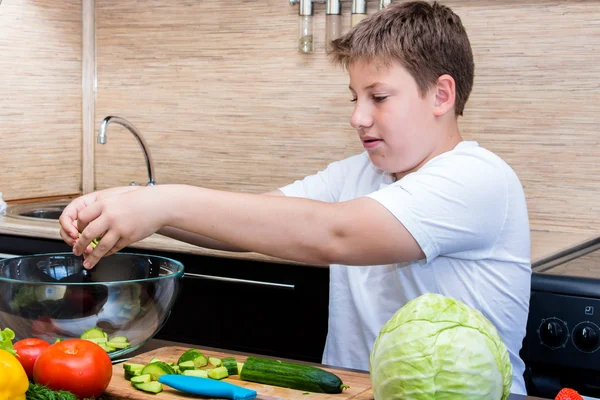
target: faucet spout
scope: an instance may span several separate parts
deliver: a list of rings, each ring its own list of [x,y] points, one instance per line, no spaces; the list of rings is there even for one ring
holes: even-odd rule
[[[112,122],[118,123],[129,130],[134,136],[141,147],[144,154],[146,164],[148,173],[148,181],[147,185],[151,186],[156,184],[155,178],[154,166],[147,143],[137,128],[129,121],[123,118],[115,116],[108,116],[101,122],[97,139],[98,144],[106,144],[107,140],[106,132],[108,125]]]

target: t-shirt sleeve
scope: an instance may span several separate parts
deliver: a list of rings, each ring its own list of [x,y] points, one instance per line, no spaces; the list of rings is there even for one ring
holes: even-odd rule
[[[439,255],[453,255],[459,258],[466,257],[473,259],[484,258],[492,251],[501,232],[508,211],[507,184],[504,169],[499,163],[465,155],[447,158],[430,166],[426,165],[419,170],[384,188],[368,195],[388,209],[411,234],[419,244],[429,263]]]
[[[298,197],[327,202],[334,202],[338,201],[348,168],[346,159],[329,164],[327,168],[314,174],[292,183],[286,186],[279,188],[287,197]]]

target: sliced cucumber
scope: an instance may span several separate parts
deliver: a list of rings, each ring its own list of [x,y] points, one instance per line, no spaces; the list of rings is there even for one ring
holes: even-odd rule
[[[128,337],[122,336],[116,336],[112,338],[111,337],[110,341],[113,342],[130,343],[129,342],[127,338]]]
[[[193,370],[196,368],[194,362],[192,361],[185,361],[177,365],[181,371],[191,370]]]
[[[223,367],[219,367],[208,370],[208,377],[212,379],[220,380],[225,378],[229,376],[227,370],[227,368]]]
[[[144,364],[130,363],[123,363],[123,368],[126,370],[134,370],[132,371],[138,370],[142,370],[145,366]]]
[[[98,337],[100,338],[96,338],[82,339],[85,340],[91,341],[97,344],[103,343],[107,343],[108,341],[108,339],[104,337]]]
[[[216,368],[222,366],[222,361],[220,358],[214,357],[209,357],[208,360],[211,365]]]
[[[116,350],[116,348],[109,346],[105,343],[96,343],[107,352],[112,352]]]
[[[207,357],[202,354],[199,350],[195,349],[189,349],[182,354],[179,358],[177,362],[178,365],[184,362],[189,361],[193,361],[196,368],[200,368],[205,366],[209,363]]]
[[[227,368],[228,374],[229,375],[237,375],[238,373],[237,361],[232,357],[226,357],[221,360],[222,362],[223,367]]]
[[[108,338],[108,335],[103,331],[99,328],[95,327],[89,329],[82,333],[83,334],[79,337],[82,339],[93,339],[104,338]]]
[[[149,364],[155,362],[161,362],[163,361],[158,358],[155,357],[153,358],[149,361]]]
[[[194,369],[196,370],[184,370],[182,374],[187,376],[191,376],[203,378],[208,378],[208,374],[207,370],[198,370]]]
[[[124,372],[124,376],[126,380],[131,380],[132,377],[141,375],[141,370],[137,370],[133,371],[129,370],[125,370]]]
[[[143,375],[135,376],[130,379],[131,382],[134,383],[146,383],[151,382],[152,378],[150,374],[145,374]]]
[[[148,393],[156,394],[162,392],[163,388],[161,382],[152,381],[151,382],[145,383],[132,383],[132,386],[137,389]]]
[[[141,375],[141,371],[146,366],[142,364],[127,363],[123,363],[124,372],[124,376],[126,380],[130,380],[132,377]]]
[[[123,349],[131,346],[130,345],[128,342],[116,342],[111,340],[111,341],[106,342],[106,344],[109,348],[110,347],[117,349]]]
[[[238,374],[241,375],[243,366],[244,366],[244,363],[239,363],[238,361],[237,366]]]
[[[172,367],[165,363],[161,361],[156,361],[147,365],[142,369],[141,374],[150,374],[153,381],[157,381],[159,377],[165,374],[176,374]]]

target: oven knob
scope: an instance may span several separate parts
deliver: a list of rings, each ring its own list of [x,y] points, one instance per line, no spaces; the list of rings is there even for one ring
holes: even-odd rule
[[[600,328],[595,324],[589,321],[585,321],[578,324],[574,327],[573,334],[573,342],[577,349],[584,352],[593,352],[599,349],[599,336]]]
[[[557,318],[550,318],[543,321],[539,327],[538,332],[541,342],[548,347],[552,349],[558,348],[564,345],[567,341],[569,337],[568,329],[564,321]]]

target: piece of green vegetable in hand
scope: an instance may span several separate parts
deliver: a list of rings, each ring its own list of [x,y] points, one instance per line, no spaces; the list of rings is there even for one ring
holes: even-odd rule
[[[90,243],[90,245],[93,249],[96,248],[96,247],[101,239],[102,238],[95,238],[97,239],[93,239]],[[78,232],[80,237],[82,233],[79,231]]]
[[[343,389],[348,387],[342,381],[339,377],[332,373],[316,367],[277,360],[259,358],[251,356],[247,358],[243,365],[240,375],[241,380],[254,382],[289,388],[319,393],[328,393],[332,394],[341,393]]]
[[[382,327],[370,355],[370,372],[375,398],[381,399],[396,398],[459,398],[463,400],[482,399],[508,399],[512,381],[512,369],[507,349],[493,324],[479,311],[455,299],[438,294],[428,293],[414,299],[397,311]]]

